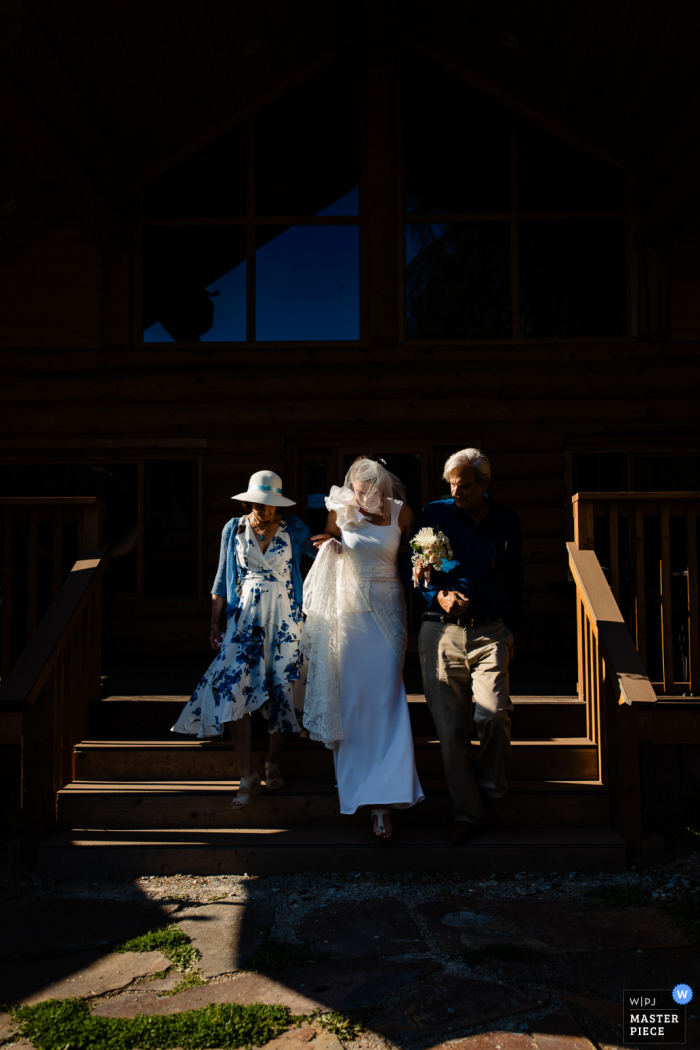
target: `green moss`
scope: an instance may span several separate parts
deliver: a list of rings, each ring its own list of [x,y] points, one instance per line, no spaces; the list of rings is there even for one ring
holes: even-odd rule
[[[287,1007],[262,1004],[211,1004],[202,1008],[164,1016],[143,1015],[133,1018],[107,1018],[94,1016],[85,1000],[75,999],[49,1000],[32,1006],[15,1008],[11,1012],[12,1019],[19,1025],[19,1032],[13,1037],[29,1040],[37,1050],[187,1050],[263,1046],[293,1025],[316,1024],[346,1040],[356,1039],[364,1027],[362,1019],[337,1012],[292,1015]]]
[[[542,953],[538,948],[507,942],[489,944],[470,949],[463,949],[457,956],[472,966],[482,965],[492,960],[513,961],[526,961],[541,957]]]
[[[142,952],[159,951],[167,957],[174,965],[177,971],[184,972],[192,969],[200,956],[199,952],[191,945],[189,939],[176,923],[172,923],[136,937],[114,947],[116,952]]]
[[[332,1011],[327,1013],[311,1015],[307,1020],[316,1023],[342,1040],[352,1041],[358,1038],[366,1026],[364,1015],[359,1014],[347,1015],[343,1014],[338,1011]]]
[[[641,885],[619,884],[611,883],[602,885],[588,891],[588,895],[606,905],[620,907],[639,907],[646,904],[648,893]]]
[[[177,1047],[183,1050],[203,1050],[209,1048],[233,1048],[263,1045],[278,1036],[295,1021],[287,1007],[258,1004],[243,1006],[236,1004],[211,1004],[202,1008],[165,1016],[141,1016],[126,1019],[97,1017],[91,1013],[87,1003],[79,999],[47,1000],[31,1007],[20,1007],[12,1012],[12,1017],[19,1025],[19,1036],[28,1040],[39,1050],[170,1050]]]

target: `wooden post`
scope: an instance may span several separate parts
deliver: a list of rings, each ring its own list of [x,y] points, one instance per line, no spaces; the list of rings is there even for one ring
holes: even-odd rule
[[[577,493],[573,496],[574,522],[574,540],[580,550],[594,550],[594,524],[593,507],[590,500],[581,500]]]
[[[82,539],[83,549],[88,550],[95,550],[100,545],[101,539],[101,505],[104,501],[99,501],[95,503],[87,505],[83,508],[83,520]]]
[[[13,530],[14,520],[12,511],[8,507],[4,513],[3,562],[3,595],[0,652],[0,676],[4,682],[10,669],[12,656],[12,614],[13,582]]]
[[[690,501],[687,505],[686,519],[687,529],[687,578],[688,594],[689,690],[691,694],[696,695],[700,692],[700,624],[698,592],[697,516],[696,504]]]
[[[612,797],[613,823],[626,844],[631,856],[637,856],[641,851],[642,835],[641,812],[641,795],[637,714],[635,708],[624,704],[620,705],[614,688],[609,687],[606,691],[606,705],[610,731],[608,739],[613,748],[608,749],[608,759],[612,783]]]
[[[671,587],[670,525],[669,501],[662,499],[660,509],[660,524],[661,558],[660,572],[662,627],[663,657],[663,678],[664,694],[668,696],[673,694],[675,687],[673,656],[672,592]]]
[[[614,501],[609,502],[609,533],[610,555],[610,585],[616,602],[619,604],[620,596],[619,565],[619,531],[618,504]]]
[[[26,640],[35,631],[37,620],[38,574],[38,519],[31,511],[28,526],[28,553],[27,578]]]
[[[645,574],[644,518],[642,506],[637,502],[635,506],[634,537],[635,549],[635,577],[636,599],[636,643],[638,652],[642,661],[646,665],[647,634],[646,611]]]

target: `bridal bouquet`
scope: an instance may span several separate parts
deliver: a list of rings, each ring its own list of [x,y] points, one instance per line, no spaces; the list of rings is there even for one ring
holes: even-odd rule
[[[427,585],[430,581],[431,570],[442,571],[443,567],[447,571],[459,564],[453,560],[453,553],[448,539],[444,533],[428,527],[421,528],[409,543],[412,550],[413,579],[414,587],[418,587],[421,577]]]

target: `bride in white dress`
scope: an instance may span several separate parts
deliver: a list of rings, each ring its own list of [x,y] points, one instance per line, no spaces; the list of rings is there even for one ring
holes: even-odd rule
[[[308,615],[300,643],[308,658],[304,723],[311,736],[333,748],[341,814],[354,814],[359,807],[370,807],[376,838],[389,839],[392,834],[390,808],[408,808],[424,798],[416,771],[410,719],[402,673],[407,639],[405,601],[397,565],[400,540],[408,541],[415,531],[415,517],[405,502],[403,484],[380,463],[363,456],[351,466],[342,489],[334,486],[325,501],[329,512],[325,533],[311,538],[320,551],[304,586],[304,612]]]

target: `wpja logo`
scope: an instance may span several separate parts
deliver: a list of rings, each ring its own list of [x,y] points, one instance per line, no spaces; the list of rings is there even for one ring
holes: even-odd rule
[[[692,989],[687,984],[679,984],[673,989],[649,990],[627,990],[623,993],[624,1013],[624,1043],[684,1044],[686,1040],[686,1007],[693,997]]]

